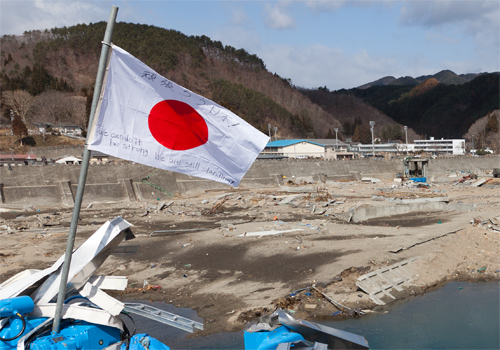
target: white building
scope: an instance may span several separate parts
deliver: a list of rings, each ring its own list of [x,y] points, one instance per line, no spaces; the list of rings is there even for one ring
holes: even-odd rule
[[[415,144],[393,143],[382,143],[378,144],[357,144],[357,151],[364,154],[369,154],[374,152],[375,154],[380,153],[399,153],[414,152]]]
[[[376,154],[381,153],[395,153],[402,154],[407,153],[424,152],[438,154],[465,155],[465,139],[440,139],[438,140],[431,137],[430,140],[414,140],[413,144],[396,143],[370,144],[357,144],[357,152],[364,154],[369,154],[373,152]]]
[[[308,141],[318,144],[324,145],[325,149],[325,153],[324,158],[325,160],[352,159],[354,158],[354,153],[349,151],[348,150],[349,145],[342,141],[337,139],[308,139]]]
[[[83,130],[80,126],[71,124],[65,124],[63,125],[53,125],[52,128],[55,131],[57,131],[65,135],[70,135],[81,136],[82,134],[82,130]]]
[[[83,159],[78,157],[72,156],[65,156],[54,160],[55,163],[58,164],[81,164],[82,160]]]
[[[306,158],[341,159],[352,158],[355,153],[370,155],[374,153],[378,155],[386,153],[403,154],[409,153],[424,152],[438,154],[465,155],[465,139],[446,139],[435,140],[432,136],[430,140],[415,140],[412,144],[398,143],[357,144],[348,145],[342,141],[321,139],[313,140],[280,140],[269,142],[263,151],[260,156],[269,157],[275,156],[301,159]]]
[[[415,152],[424,152],[440,154],[465,155],[465,139],[435,139],[432,137],[428,140],[414,140],[415,146]]]
[[[298,140],[280,140],[269,142],[264,149],[261,154],[266,155],[270,155],[283,156],[291,158],[296,158],[300,159],[312,157],[316,157],[323,158],[325,154],[325,146],[321,144],[302,139]]]

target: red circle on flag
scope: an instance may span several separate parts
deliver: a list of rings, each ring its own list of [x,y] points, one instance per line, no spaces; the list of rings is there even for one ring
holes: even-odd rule
[[[181,151],[191,149],[205,144],[208,140],[208,127],[203,117],[191,106],[183,102],[176,100],[165,100],[156,104],[151,110],[148,119],[148,123],[149,129],[154,138],[161,144],[169,149]]]

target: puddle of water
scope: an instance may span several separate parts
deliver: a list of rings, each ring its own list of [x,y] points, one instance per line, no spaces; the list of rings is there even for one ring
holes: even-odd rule
[[[449,221],[449,216],[453,215],[448,212],[416,212],[404,214],[389,216],[378,218],[369,219],[362,222],[356,223],[361,225],[370,226],[395,227],[399,226],[402,227],[420,227],[430,225],[441,224]]]

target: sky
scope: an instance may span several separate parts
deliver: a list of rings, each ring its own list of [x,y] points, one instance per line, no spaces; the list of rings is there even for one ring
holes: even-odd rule
[[[153,0],[112,0],[63,1],[41,0],[0,0],[0,35],[19,35],[28,30],[41,30],[84,23],[107,21],[113,5],[119,7],[117,21],[150,25],[175,30],[187,35],[205,35],[226,45],[245,50],[261,58],[270,72],[290,80],[295,86],[313,89],[326,86],[329,90],[350,89],[389,75],[394,77],[431,75],[447,69],[459,74],[500,71],[500,0],[284,0],[280,1],[240,0],[227,1]]]

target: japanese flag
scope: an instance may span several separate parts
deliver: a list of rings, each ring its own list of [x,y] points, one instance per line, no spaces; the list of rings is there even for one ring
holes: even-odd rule
[[[113,45],[104,83],[93,124],[90,130],[88,148],[131,161],[159,168],[217,181],[237,187],[242,178],[267,143],[269,138],[233,113],[215,103],[180,86],[158,74],[149,67],[122,49]]]

